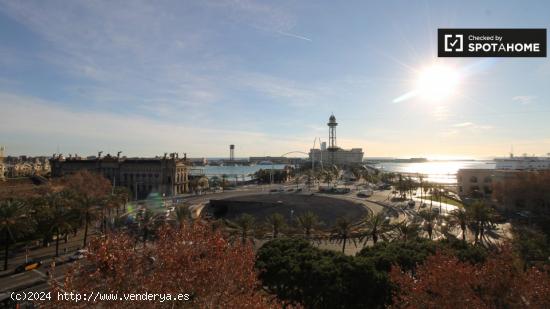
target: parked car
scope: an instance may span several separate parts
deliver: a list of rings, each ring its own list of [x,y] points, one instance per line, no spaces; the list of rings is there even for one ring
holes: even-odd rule
[[[19,273],[32,270],[37,268],[41,266],[42,264],[42,262],[38,260],[32,259],[30,259],[25,263],[16,267],[15,272],[15,273]]]
[[[369,197],[373,195],[373,191],[371,190],[362,190],[357,193],[358,198],[359,197]]]

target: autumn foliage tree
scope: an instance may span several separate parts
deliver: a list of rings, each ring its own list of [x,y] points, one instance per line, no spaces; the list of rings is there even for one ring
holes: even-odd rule
[[[66,189],[73,194],[75,203],[80,209],[81,218],[84,223],[84,233],[83,246],[85,247],[87,244],[89,226],[95,215],[101,210],[101,206],[106,203],[107,198],[112,188],[109,180],[98,174],[93,173],[86,170],[82,170],[65,177],[62,182]]]
[[[146,247],[136,246],[136,240],[127,234],[108,235],[103,239],[92,240],[89,247],[90,252],[86,258],[80,262],[67,274],[63,283],[51,285],[54,290],[88,292],[121,293],[186,293],[190,295],[190,300],[176,303],[147,301],[133,302],[87,302],[84,306],[95,307],[99,305],[109,308],[113,306],[128,308],[180,308],[184,307],[195,308],[268,308],[281,306],[274,297],[262,291],[254,267],[254,253],[251,246],[237,242],[231,244],[219,231],[215,231],[205,223],[196,222],[192,224],[186,224],[179,228],[165,226],[161,228],[154,243]],[[55,307],[76,305],[65,302],[55,303]]]
[[[509,248],[504,247],[500,253],[492,255],[485,263],[475,264],[460,261],[454,256],[441,252],[427,258],[425,262],[418,266],[414,275],[408,271],[404,271],[398,266],[391,268],[390,277],[396,288],[393,293],[393,308],[400,308],[543,308],[550,308],[550,275],[547,269],[531,268],[524,272]]]

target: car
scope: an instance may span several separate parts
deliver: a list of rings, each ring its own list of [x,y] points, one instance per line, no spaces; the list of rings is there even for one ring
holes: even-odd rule
[[[16,267],[15,272],[15,273],[19,273],[36,269],[42,265],[42,262],[38,260],[32,259],[30,259],[25,263]]]
[[[74,261],[79,260],[84,258],[85,256],[88,252],[88,250],[84,249],[80,249],[68,258],[72,261]]]
[[[371,190],[362,190],[357,193],[358,198],[359,197],[369,197],[373,195],[373,191]]]

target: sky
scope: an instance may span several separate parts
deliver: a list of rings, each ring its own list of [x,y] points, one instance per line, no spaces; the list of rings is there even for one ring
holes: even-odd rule
[[[316,139],[328,140],[328,118],[333,112],[339,124],[337,128],[338,146],[345,148],[363,148],[366,157],[480,158],[508,155],[512,148],[516,154],[546,155],[550,150],[550,64],[547,58],[437,58],[437,28],[548,28],[550,24],[550,1],[538,1],[184,1],[20,1],[0,0],[0,142],[10,155],[50,155],[57,152],[85,155],[122,152],[128,156],[154,156],[169,152],[187,153],[188,157],[224,157],[229,155],[229,144],[235,144],[236,157],[272,155],[277,156],[292,151],[308,152]],[[401,100],[402,96],[417,88],[421,73],[434,65],[449,68],[461,76],[451,95],[436,101],[419,96]]]

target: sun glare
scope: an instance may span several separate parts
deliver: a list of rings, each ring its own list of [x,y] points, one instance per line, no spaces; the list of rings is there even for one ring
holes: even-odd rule
[[[440,65],[434,65],[423,70],[420,73],[417,80],[416,91],[421,98],[431,101],[440,101],[451,97],[456,93],[460,80],[459,72],[452,67]]]

